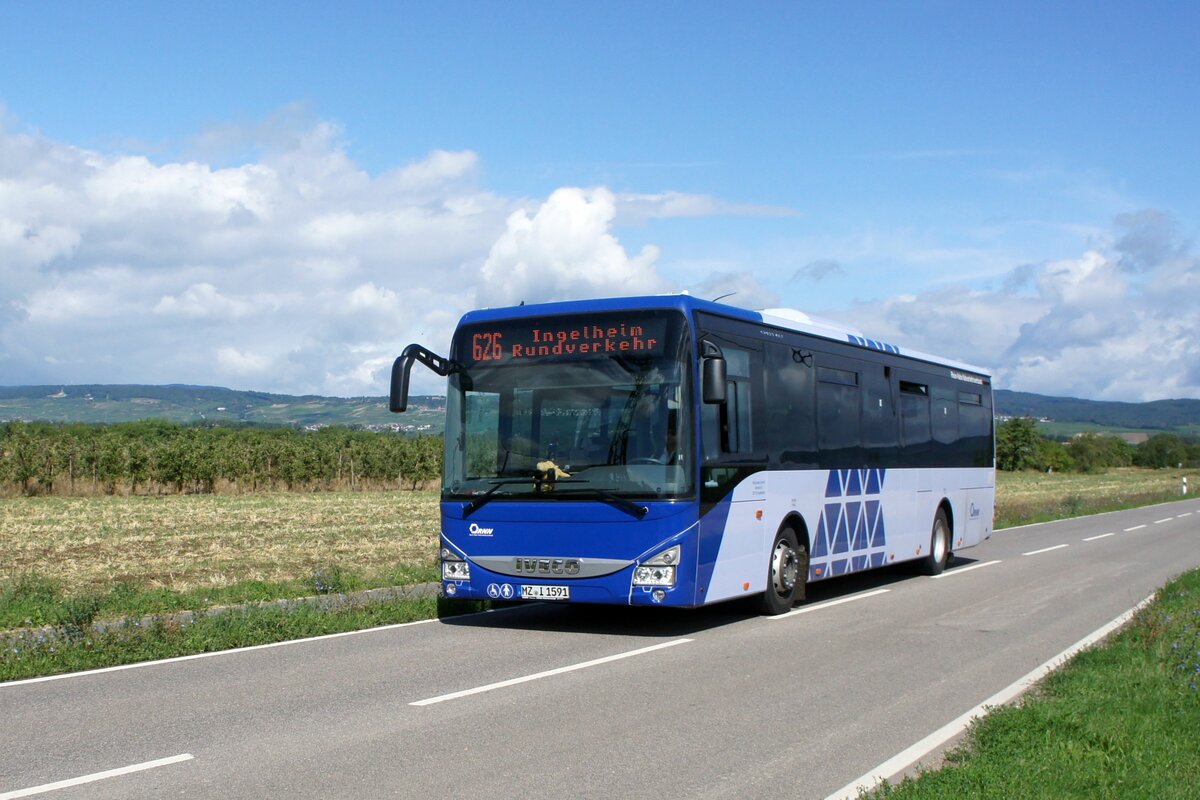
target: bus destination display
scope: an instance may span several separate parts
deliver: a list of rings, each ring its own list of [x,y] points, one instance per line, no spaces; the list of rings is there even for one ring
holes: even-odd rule
[[[502,363],[531,358],[572,358],[608,355],[654,355],[664,353],[667,325],[664,318],[634,319],[622,318],[531,320],[523,324],[511,322],[465,329],[460,334],[458,359],[476,363]]]

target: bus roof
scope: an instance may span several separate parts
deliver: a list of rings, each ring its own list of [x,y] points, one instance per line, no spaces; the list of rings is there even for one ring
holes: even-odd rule
[[[843,324],[813,317],[800,310],[777,308],[755,311],[681,294],[663,295],[624,297],[555,302],[476,310],[465,313],[458,325],[463,325],[526,317],[624,310],[676,309],[690,316],[692,312],[699,311],[738,320],[802,333],[867,349],[918,360],[965,371],[990,378],[990,371],[978,366],[902,347],[865,336],[859,331]]]

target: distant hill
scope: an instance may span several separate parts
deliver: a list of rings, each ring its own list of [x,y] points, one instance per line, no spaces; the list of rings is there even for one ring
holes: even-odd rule
[[[1200,400],[1192,399],[1163,400],[1140,403],[1101,401],[1051,396],[997,389],[994,398],[996,414],[1006,416],[1025,416],[1048,419],[1058,423],[1083,424],[1103,429],[1166,431],[1200,433]]]
[[[13,419],[61,422],[109,423],[162,418],[179,423],[223,422],[289,426],[338,425],[378,428],[400,425],[407,429],[440,432],[444,424],[445,398],[438,396],[413,396],[407,413],[398,415],[388,412],[386,397],[345,398],[272,394],[199,386],[82,385],[72,386],[36,386],[0,387],[0,421]],[[1173,431],[1200,435],[1200,400],[1166,400],[1141,403],[1099,401],[999,390],[995,392],[995,413],[1004,416],[1027,416],[1052,420],[1048,432],[1066,435],[1081,430]]]
[[[39,386],[0,387],[0,420],[102,423],[126,422],[144,419],[163,419],[184,424],[218,422],[292,426],[335,425],[374,427],[402,426],[406,429],[441,432],[446,398],[433,396],[412,396],[407,414],[399,415],[387,411],[387,397],[340,398],[315,396],[296,396],[232,390],[218,387],[178,385],[156,386],[134,385],[53,385]]]

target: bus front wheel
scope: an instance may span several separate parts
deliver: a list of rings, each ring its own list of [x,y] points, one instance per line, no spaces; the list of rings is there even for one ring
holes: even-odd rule
[[[767,615],[777,615],[789,611],[798,599],[803,599],[808,569],[808,556],[806,547],[798,542],[797,534],[789,528],[782,528],[775,538],[768,565],[767,587],[761,599],[761,610]]]
[[[931,538],[929,551],[927,555],[920,563],[921,573],[925,575],[937,575],[942,573],[948,564],[950,553],[950,530],[944,509],[939,509],[936,513],[931,532]]]

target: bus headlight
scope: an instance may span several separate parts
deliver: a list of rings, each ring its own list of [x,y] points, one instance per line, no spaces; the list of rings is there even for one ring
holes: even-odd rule
[[[470,579],[470,572],[469,563],[462,559],[455,553],[447,548],[443,548],[441,552],[442,560],[442,570],[443,580],[450,581],[462,581]]]
[[[674,586],[676,582],[676,566],[680,558],[680,546],[676,545],[660,553],[649,559],[635,569],[633,577],[633,584],[643,586]]]

